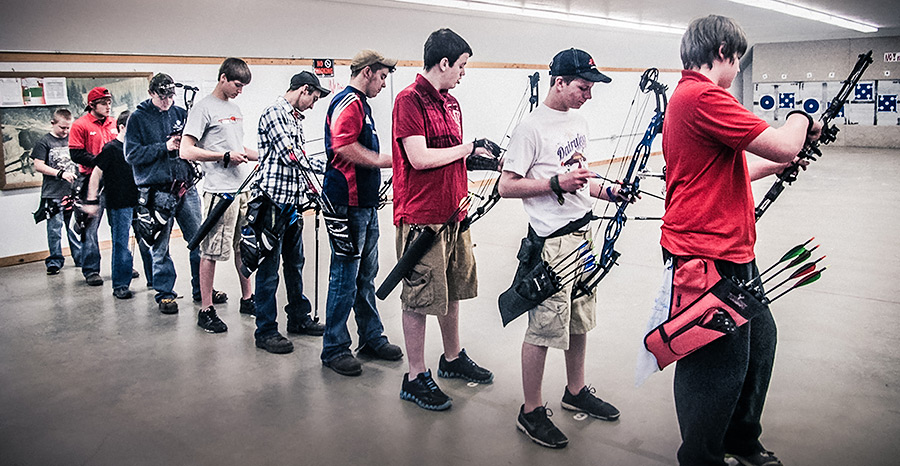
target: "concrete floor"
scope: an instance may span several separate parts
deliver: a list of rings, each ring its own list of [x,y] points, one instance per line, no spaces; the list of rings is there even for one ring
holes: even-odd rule
[[[188,299],[179,299],[179,315],[160,315],[142,278],[134,283],[135,299],[120,302],[111,296],[109,281],[101,288],[86,287],[78,270],[67,266],[59,276],[46,277],[41,262],[0,269],[0,465],[108,465],[335,464],[408,465],[419,464],[535,464],[673,465],[680,441],[671,392],[672,368],[654,375],[639,389],[634,386],[634,367],[647,316],[661,278],[657,222],[629,221],[619,239],[620,265],[600,284],[599,327],[590,334],[586,375],[600,395],[622,410],[619,422],[580,420],[558,406],[565,382],[562,352],[550,351],[543,393],[556,423],[571,440],[567,449],[556,451],[541,448],[516,431],[514,418],[522,401],[519,356],[525,318],[502,329],[495,299],[509,284],[525,222],[519,201],[505,199],[473,229],[480,274],[480,297],[462,304],[462,343],[475,360],[496,373],[493,385],[469,386],[460,380],[437,380],[455,402],[448,412],[428,412],[398,398],[405,362],[365,361],[361,377],[346,378],[320,366],[320,338],[292,337],[296,350],[288,355],[272,355],[253,347],[254,320],[238,314],[236,274],[223,263],[216,284],[233,298],[219,310],[230,331],[210,336],[196,326],[195,305]],[[834,148],[787,189],[760,222],[757,250],[760,266],[767,266],[792,246],[814,235],[829,268],[820,281],[786,296],[772,307],[780,330],[777,362],[764,417],[763,443],[789,465],[895,465],[900,455],[900,310],[900,250],[897,245],[900,160],[898,151]],[[403,344],[396,290],[380,307],[390,340]],[[394,264],[390,208],[382,212],[381,279]],[[180,276],[176,291],[190,297],[185,242],[176,239],[172,245]],[[441,352],[437,321],[429,320],[426,356],[434,370]],[[313,228],[307,222],[307,294],[314,298]],[[324,313],[328,247],[322,231],[319,312]],[[662,213],[662,202],[648,197],[629,211],[631,215]],[[661,182],[646,180],[643,188],[657,190]],[[109,253],[104,253],[104,276],[109,279]],[[770,182],[756,186],[760,197]]]

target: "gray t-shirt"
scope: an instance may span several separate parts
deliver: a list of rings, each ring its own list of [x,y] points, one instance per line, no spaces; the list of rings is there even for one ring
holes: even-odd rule
[[[47,133],[36,143],[31,153],[31,158],[43,161],[46,165],[55,170],[62,169],[68,173],[77,174],[75,163],[70,158],[68,142],[68,137],[58,138],[51,133]],[[67,181],[53,176],[43,175],[41,198],[60,199],[72,193],[72,185]]]
[[[209,95],[194,105],[189,113],[183,134],[192,136],[198,140],[197,146],[204,149],[217,152],[231,151],[236,152],[243,152],[243,118],[240,108],[234,103]],[[201,162],[204,171],[203,188],[205,192],[223,193],[236,191],[253,170],[253,161],[237,165],[230,164],[226,169],[222,160],[213,162]]]

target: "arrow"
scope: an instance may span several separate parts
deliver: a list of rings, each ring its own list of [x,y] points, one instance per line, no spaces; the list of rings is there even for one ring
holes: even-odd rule
[[[784,284],[789,281],[793,279],[807,275],[815,271],[817,263],[824,259],[827,256],[823,256],[816,260],[812,262],[806,264],[802,267],[794,272],[787,278],[767,291],[771,292]]]
[[[812,248],[808,250],[804,249],[800,254],[793,258],[793,260],[761,283],[760,286],[764,285],[766,283],[774,278],[779,275],[786,270],[800,264],[811,257],[811,253],[817,249],[820,245],[817,245]]]
[[[796,256],[800,254],[805,250],[805,246],[811,242],[815,237],[811,237],[810,239],[803,243],[792,248],[786,253],[782,256],[783,257],[759,275],[760,278],[771,270],[777,265]]]
[[[795,289],[812,283],[816,281],[820,278],[822,273],[828,268],[824,266],[824,268],[817,272],[813,274],[803,278],[797,282],[788,289],[783,292],[770,300],[767,300],[767,304],[769,304],[791,291]]]

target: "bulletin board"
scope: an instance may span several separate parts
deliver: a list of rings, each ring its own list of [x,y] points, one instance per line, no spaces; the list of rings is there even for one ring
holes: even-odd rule
[[[50,122],[53,112],[61,106],[25,106],[23,107],[0,107],[0,137],[2,141],[0,153],[4,162],[4,169],[0,174],[0,189],[6,190],[41,186],[42,175],[35,171],[30,155],[35,143],[51,129]],[[40,72],[0,72],[0,78],[14,77],[23,78],[65,77],[68,97],[68,108],[76,119],[85,113],[87,94],[94,87],[100,86],[108,89],[113,96],[111,114],[113,118],[124,110],[134,110],[138,103],[148,98],[147,90],[151,74],[143,72],[107,72],[101,73],[79,72],[66,73],[52,72],[42,76]]]

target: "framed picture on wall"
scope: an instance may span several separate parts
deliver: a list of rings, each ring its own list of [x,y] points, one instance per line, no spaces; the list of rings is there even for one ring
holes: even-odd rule
[[[111,117],[114,118],[124,110],[134,110],[138,103],[148,98],[147,91],[150,73],[92,73],[80,72],[76,73],[2,72],[0,78],[14,77],[23,78],[65,77],[68,105],[25,106],[21,107],[0,107],[0,135],[2,142],[0,150],[4,163],[4,169],[0,174],[0,189],[5,190],[41,186],[42,175],[35,171],[30,155],[35,143],[51,129],[50,122],[53,112],[59,107],[67,107],[76,119],[85,113],[87,94],[94,87],[100,86],[108,89],[113,96],[112,103]]]

